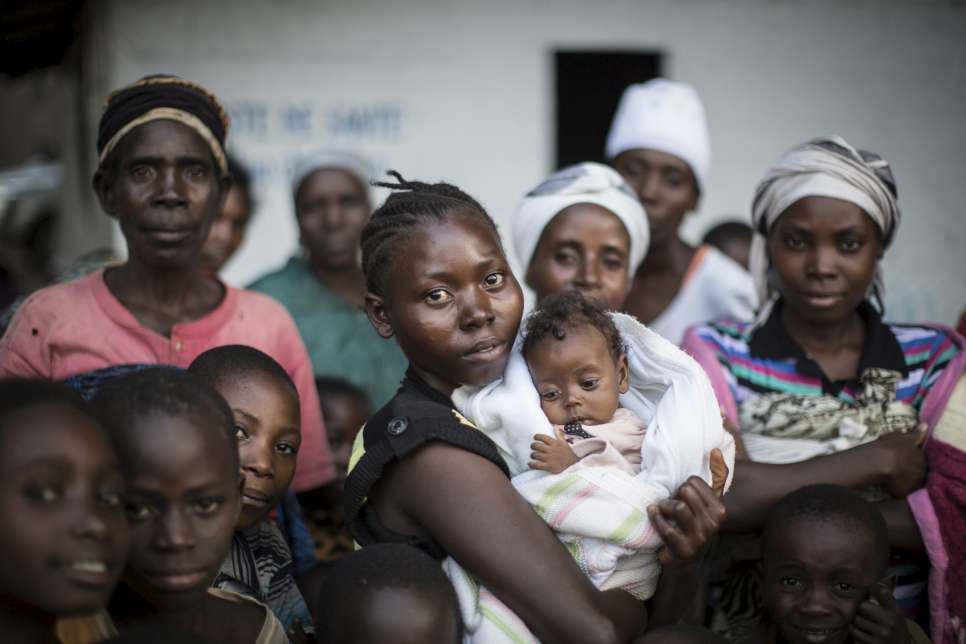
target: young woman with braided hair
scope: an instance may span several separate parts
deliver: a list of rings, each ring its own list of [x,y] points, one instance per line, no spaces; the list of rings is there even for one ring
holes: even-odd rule
[[[366,308],[370,321],[383,338],[394,337],[411,363],[400,392],[368,422],[356,443],[346,484],[346,518],[355,540],[363,546],[380,542],[406,542],[441,560],[449,555],[514,612],[536,638],[546,642],[628,642],[640,634],[648,620],[644,606],[622,591],[597,591],[552,533],[511,486],[507,468],[492,442],[454,409],[450,397],[455,387],[490,383],[502,374],[520,323],[522,292],[508,265],[495,224],[477,201],[452,185],[407,181],[394,172],[397,183],[377,184],[396,190],[374,214],[362,234],[363,267],[367,284]],[[715,533],[724,510],[707,485],[690,481],[659,509],[658,528],[675,556],[691,559]]]

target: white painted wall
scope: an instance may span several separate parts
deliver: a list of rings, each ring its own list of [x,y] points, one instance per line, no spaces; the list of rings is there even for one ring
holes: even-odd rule
[[[297,246],[284,168],[299,149],[326,146],[357,150],[414,178],[450,180],[480,199],[500,223],[509,221],[519,195],[553,168],[553,49],[631,48],[664,51],[666,74],[696,84],[706,103],[715,153],[709,186],[699,212],[685,225],[684,234],[692,239],[722,215],[747,212],[755,182],[786,147],[818,134],[839,133],[858,146],[878,151],[893,163],[905,217],[897,243],[886,259],[891,318],[953,321],[966,302],[966,228],[961,217],[966,192],[966,5],[960,0],[596,0],[409,0],[402,2],[367,0],[261,0],[155,1],[125,0],[102,4],[93,41],[98,65],[89,103],[97,107],[108,90],[150,72],[171,72],[199,81],[220,95],[232,109],[237,123],[229,145],[258,166],[257,192],[261,207],[246,245],[225,272],[230,282],[243,283],[283,261]],[[281,126],[292,107],[310,109],[310,130],[295,134]],[[353,119],[369,126],[352,131],[345,126]],[[264,115],[264,130],[251,124]]]

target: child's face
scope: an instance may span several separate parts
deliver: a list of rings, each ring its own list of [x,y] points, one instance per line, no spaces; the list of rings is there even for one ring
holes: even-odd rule
[[[631,286],[630,264],[630,237],[622,221],[610,211],[594,204],[576,204],[565,209],[556,215],[543,231],[526,274],[526,282],[536,293],[538,302],[547,296],[560,291],[575,290],[602,303],[608,310],[621,309]]]
[[[575,421],[588,425],[607,423],[612,418],[619,405],[619,394],[628,391],[628,369],[625,355],[615,362],[602,332],[589,325],[582,325],[575,328],[567,328],[564,340],[549,337],[535,345],[528,353],[527,362],[533,379],[541,399],[541,407],[551,423],[560,425]]]
[[[462,384],[481,385],[492,381],[502,374],[520,322],[523,300],[520,288],[511,271],[495,233],[485,222],[464,215],[454,214],[444,221],[426,223],[414,229],[394,250],[394,260],[387,276],[385,298],[367,296],[367,307],[371,321],[383,337],[394,336],[413,367],[434,388],[448,393]]]
[[[869,594],[870,589],[885,574],[876,560],[871,538],[836,521],[824,521],[799,517],[786,524],[763,554],[763,596],[771,621],[776,627],[780,639],[789,644],[834,644],[850,641],[850,627],[859,605]]]
[[[427,593],[404,588],[378,588],[366,593],[356,601],[356,609],[345,640],[360,644],[381,644],[385,642],[393,642],[397,644],[420,644],[426,642],[447,644],[460,642],[456,609],[447,602],[440,602],[439,598]]]
[[[240,478],[222,438],[211,428],[200,425],[214,420],[157,413],[133,419],[137,428],[118,438],[119,451],[128,489],[128,515],[131,526],[131,549],[123,580],[153,606],[185,607],[199,600],[212,581],[228,549],[240,512]]]
[[[300,411],[297,397],[285,384],[263,374],[254,373],[236,377],[226,376],[215,383],[215,388],[223,397],[233,412],[239,449],[241,474],[245,478],[242,493],[242,509],[237,527],[244,529],[256,524],[280,501],[294,475],[300,442]]]
[[[352,445],[358,432],[369,417],[369,410],[366,405],[355,396],[338,393],[323,393],[320,397],[329,443],[330,451],[337,470],[338,478],[340,485],[346,478]]]
[[[0,549],[5,555],[0,571],[0,602],[37,609],[54,617],[90,613],[104,606],[123,571],[128,542],[128,528],[122,504],[123,481],[116,457],[107,436],[90,418],[64,404],[30,406],[0,417],[0,435],[5,445],[0,451],[0,526]]]

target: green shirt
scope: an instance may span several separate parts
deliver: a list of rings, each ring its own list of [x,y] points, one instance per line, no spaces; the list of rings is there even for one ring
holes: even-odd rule
[[[395,341],[381,338],[372,327],[365,313],[345,303],[317,280],[306,261],[294,256],[282,269],[259,278],[247,288],[269,295],[281,303],[291,314],[306,346],[316,375],[343,378],[358,386],[367,393],[375,409],[380,408],[394,396],[404,375],[408,362]]]

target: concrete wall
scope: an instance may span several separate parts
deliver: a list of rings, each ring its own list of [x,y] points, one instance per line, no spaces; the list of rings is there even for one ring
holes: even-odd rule
[[[414,178],[451,180],[482,200],[499,222],[507,222],[521,193],[553,168],[553,49],[654,49],[664,53],[666,75],[695,83],[707,104],[715,156],[706,198],[682,232],[692,240],[720,216],[747,212],[754,185],[771,161],[790,145],[822,133],[840,133],[854,144],[880,152],[893,163],[905,217],[897,244],[886,258],[890,318],[953,321],[966,302],[966,230],[961,213],[966,192],[966,3],[947,0],[600,0],[593,2],[534,0],[412,0],[390,3],[373,0],[177,1],[124,0],[100,4],[92,44],[96,68],[89,101],[91,123],[107,90],[151,72],[174,72],[206,84],[229,104],[235,123],[230,146],[256,165],[260,209],[247,244],[225,272],[228,280],[241,284],[286,259],[297,247],[285,170],[299,150],[324,146],[357,150]]]

